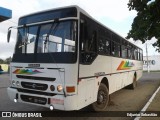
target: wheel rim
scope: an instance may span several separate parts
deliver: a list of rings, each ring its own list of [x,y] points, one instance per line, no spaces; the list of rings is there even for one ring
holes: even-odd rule
[[[96,105],[99,109],[104,109],[106,106],[108,102],[108,94],[103,90],[99,90],[98,93]]]

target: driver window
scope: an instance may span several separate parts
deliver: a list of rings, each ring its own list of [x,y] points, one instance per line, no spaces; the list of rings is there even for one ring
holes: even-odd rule
[[[85,64],[90,64],[94,61],[97,56],[97,35],[98,37],[97,32],[98,25],[93,20],[82,14],[81,13],[80,29],[80,50],[81,52],[80,56],[81,54],[80,59],[80,63]]]
[[[95,52],[96,48],[96,38],[97,36],[96,31],[93,31],[89,37],[90,38],[86,39],[85,47],[85,51],[88,52]]]
[[[94,29],[97,29],[92,27],[95,25],[91,25],[95,23],[90,23],[92,22],[88,20],[89,22],[82,20],[81,21],[80,35],[81,45],[81,51],[86,52],[96,52],[96,45],[97,35],[97,31]]]

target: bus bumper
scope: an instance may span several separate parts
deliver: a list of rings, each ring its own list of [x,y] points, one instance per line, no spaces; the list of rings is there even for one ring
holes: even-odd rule
[[[46,107],[50,109],[51,110],[55,109],[60,110],[77,110],[77,104],[75,98],[76,100],[76,95],[70,96],[63,97],[65,96],[63,95],[48,96],[44,95],[30,94],[26,93],[18,92],[19,91],[15,88],[8,87],[7,90],[8,95],[10,99],[11,100],[15,102],[25,103],[34,105]]]

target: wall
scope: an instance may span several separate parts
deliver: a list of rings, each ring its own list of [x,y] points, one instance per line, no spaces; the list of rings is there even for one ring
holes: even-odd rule
[[[8,64],[0,64],[3,71],[4,72],[8,72]]]
[[[154,56],[148,56],[148,58],[149,70],[154,71],[160,70],[160,55],[156,55]],[[147,58],[145,55],[143,58],[143,70],[146,71],[147,71]]]

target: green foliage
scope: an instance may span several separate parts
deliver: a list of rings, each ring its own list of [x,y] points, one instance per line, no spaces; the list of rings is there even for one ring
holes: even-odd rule
[[[126,38],[129,39],[129,38],[133,38],[135,40],[141,40],[142,42],[143,43],[148,40],[151,40],[154,36],[157,40],[158,41],[154,43],[153,46],[158,48],[156,49],[159,53],[160,51],[160,0],[130,0],[128,4],[129,11],[130,10],[135,10],[137,11],[137,15],[134,19],[133,24],[132,22],[132,27],[128,34]]]
[[[0,59],[0,64],[3,64],[4,62],[4,60],[2,59]]]
[[[10,57],[8,58],[4,59],[6,60],[0,59],[0,64],[10,64],[12,58]]]

